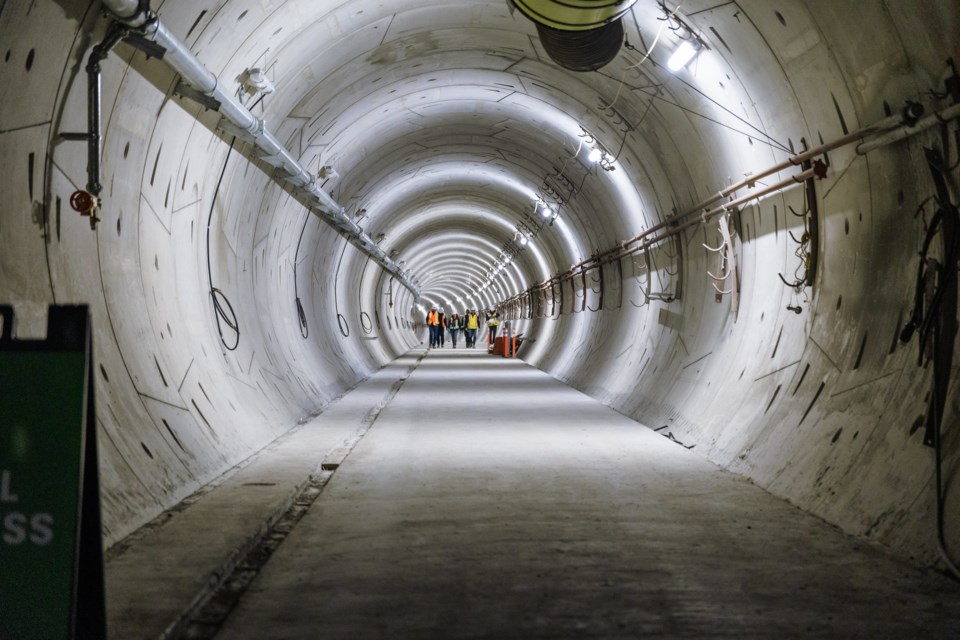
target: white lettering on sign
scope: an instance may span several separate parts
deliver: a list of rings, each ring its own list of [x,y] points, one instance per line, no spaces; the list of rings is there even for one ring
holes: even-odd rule
[[[53,518],[51,514],[47,513],[37,513],[31,519],[31,530],[30,539],[31,543],[37,546],[45,546],[53,541]]]
[[[0,473],[0,503],[15,503],[18,501],[18,497],[12,490],[12,472],[8,470],[2,470]]]
[[[0,514],[0,539],[6,546],[17,546],[27,542],[35,546],[45,546],[51,543],[54,538],[53,527],[54,519],[51,513],[38,513],[28,517],[25,513],[15,512]]]
[[[30,514],[14,511],[0,511],[0,540],[6,546],[16,546],[26,543],[36,546],[47,546],[54,540],[54,519],[52,514],[45,512]],[[12,504],[18,502],[18,496],[12,490],[12,472],[8,470],[1,470],[0,475],[0,504]]]
[[[8,513],[3,518],[3,523],[2,532],[3,540],[7,545],[14,546],[22,544],[26,537],[26,527],[27,519],[25,515],[21,513]]]

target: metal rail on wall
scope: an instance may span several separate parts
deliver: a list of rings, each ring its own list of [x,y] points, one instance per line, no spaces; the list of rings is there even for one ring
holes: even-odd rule
[[[417,301],[420,297],[420,290],[407,274],[346,214],[345,209],[319,186],[316,179],[276,138],[267,128],[263,120],[255,116],[231,95],[228,88],[220,84],[216,75],[209,71],[184,43],[171,33],[151,9],[147,0],[103,0],[103,5],[115,19],[139,35],[160,46],[153,55],[160,58],[183,79],[176,92],[219,112],[223,116],[218,126],[221,131],[236,136],[260,150],[259,158],[279,170],[271,176],[275,181],[289,183],[293,195],[309,210],[323,220],[412,292]]]
[[[530,287],[525,291],[504,300],[497,305],[498,309],[509,311],[518,300],[535,297],[559,284],[561,293],[561,314],[563,310],[563,284],[578,278],[585,278],[587,273],[641,252],[664,240],[768,194],[799,184],[811,186],[813,180],[825,178],[828,165],[815,158],[835,149],[866,140],[856,148],[857,153],[862,153],[916,134],[939,123],[943,123],[960,117],[960,103],[921,119],[922,107],[909,101],[902,112],[839,138],[792,156],[781,162],[719,191],[686,210],[671,216],[613,247],[574,264],[567,270]],[[782,181],[721,204],[715,204],[744,188],[754,188],[759,180],[792,167],[801,167],[803,171]],[[807,273],[811,280],[814,273]]]

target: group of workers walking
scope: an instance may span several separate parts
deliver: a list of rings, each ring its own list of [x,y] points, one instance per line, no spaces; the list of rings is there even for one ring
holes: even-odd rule
[[[463,331],[467,348],[475,348],[476,340],[480,325],[479,315],[477,311],[472,309],[467,309],[462,317],[455,313],[447,319],[442,309],[433,306],[425,318],[429,333],[430,347],[445,347],[445,333],[449,332],[453,348],[457,348],[459,333]],[[487,312],[486,318],[488,329],[491,334],[491,341],[495,338],[497,329],[499,325],[499,315],[493,310]]]

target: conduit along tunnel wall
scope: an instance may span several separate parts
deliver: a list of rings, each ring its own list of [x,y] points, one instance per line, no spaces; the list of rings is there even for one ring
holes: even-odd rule
[[[960,544],[957,489],[956,243],[958,54],[956,3],[686,2],[681,6],[638,0],[621,19],[626,43],[610,62],[592,72],[567,71],[542,48],[535,23],[503,1],[221,1],[152,3],[159,19],[135,20],[102,60],[101,206],[94,222],[71,209],[71,194],[87,188],[88,146],[65,133],[88,132],[87,58],[114,23],[99,2],[0,3],[2,184],[6,202],[0,221],[0,298],[16,305],[20,336],[42,335],[48,303],[84,302],[93,308],[105,540],[112,546],[422,341],[424,308],[499,308],[527,338],[520,355],[528,362],[855,536],[866,537],[921,565],[944,565],[937,544],[936,459],[941,459],[945,546],[956,557]],[[157,48],[159,23],[214,77],[219,97],[184,80],[171,51]],[[306,172],[308,180],[292,181],[287,158],[263,151],[265,129]],[[253,115],[255,126],[243,132],[224,118],[232,103]],[[125,17],[138,17],[137,2],[104,2]],[[685,66],[668,60],[684,42],[696,50]],[[930,269],[917,281],[921,250]],[[905,327],[917,327],[910,343],[900,342]]]

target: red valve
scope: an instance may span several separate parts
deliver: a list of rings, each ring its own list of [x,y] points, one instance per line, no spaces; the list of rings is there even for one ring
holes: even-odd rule
[[[70,206],[76,211],[83,214],[87,214],[94,209],[96,205],[96,201],[93,195],[83,190],[78,190],[73,193],[70,198]]]
[[[89,192],[82,190],[76,190],[70,197],[69,201],[72,208],[83,216],[90,216],[90,221],[91,229],[95,229],[97,224],[100,220],[96,213],[99,203],[98,199]]]

